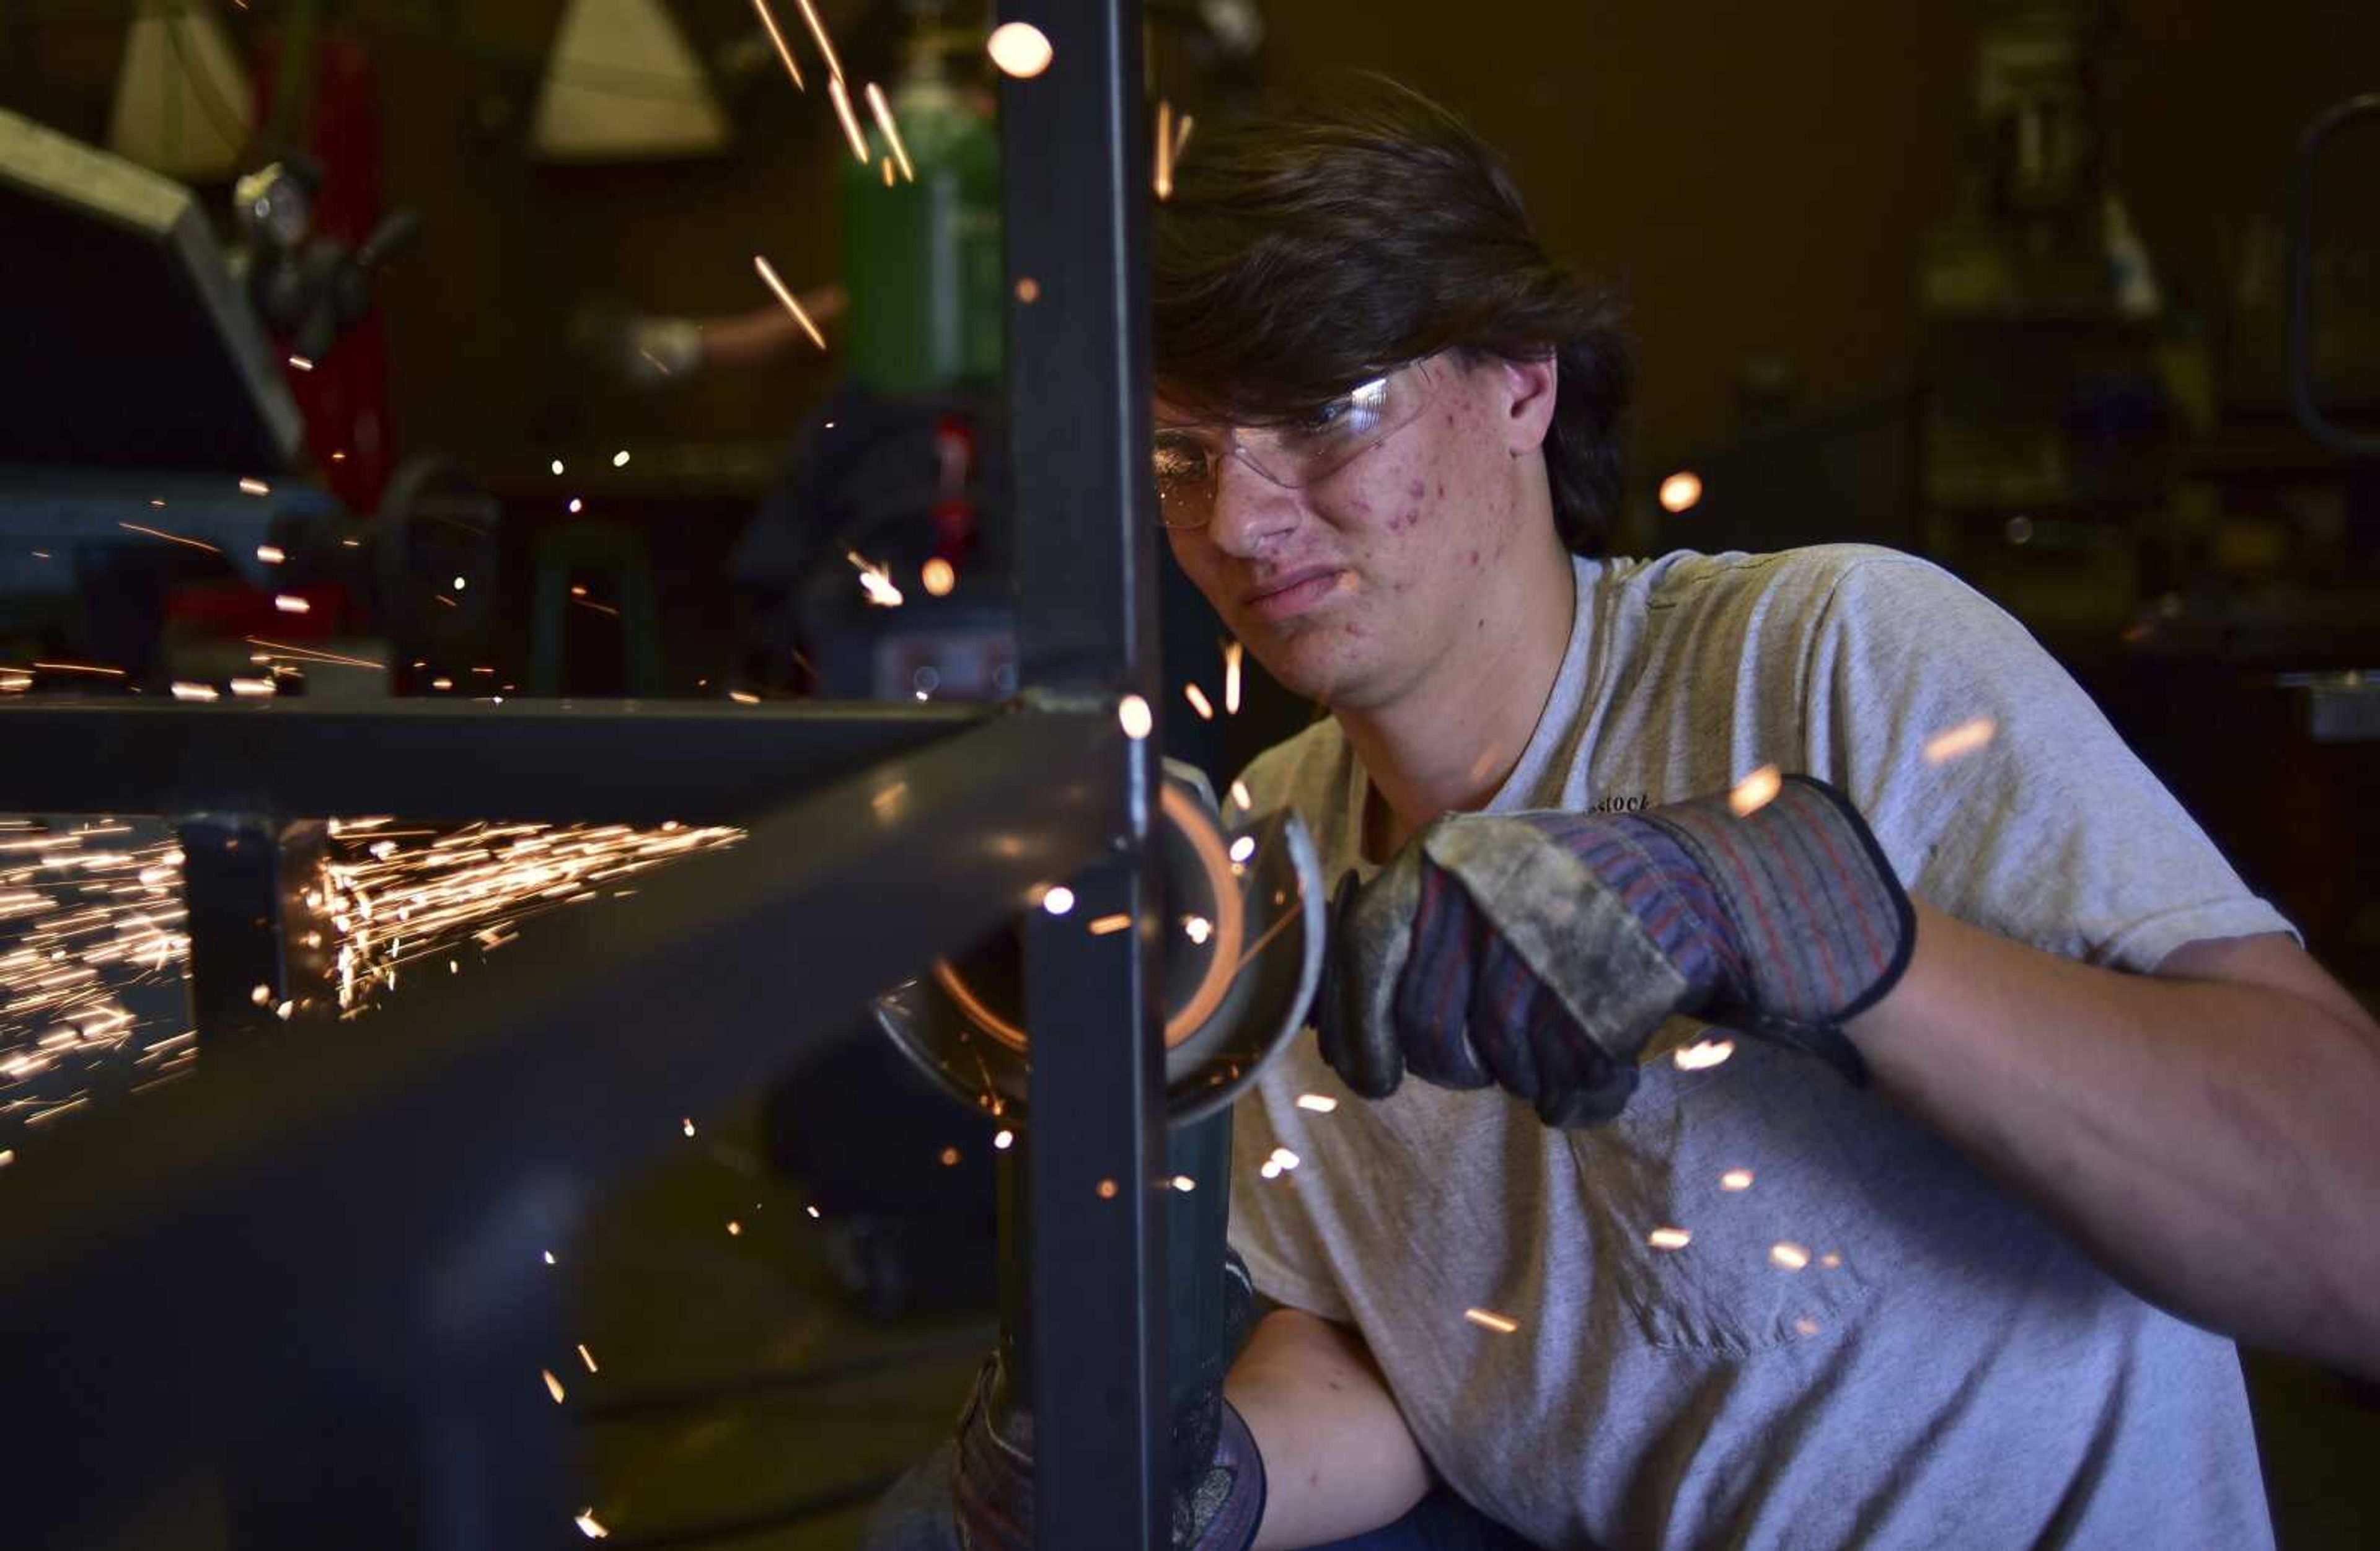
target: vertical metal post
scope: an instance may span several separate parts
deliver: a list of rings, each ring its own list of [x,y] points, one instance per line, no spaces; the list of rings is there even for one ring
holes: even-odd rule
[[[1046,72],[1002,86],[1003,180],[1009,290],[1008,406],[1014,436],[1023,684],[1048,696],[1157,697],[1154,546],[1159,540],[1148,469],[1148,185],[1139,0],[1003,0],[1001,18],[1038,26],[1054,48]],[[1071,880],[1077,903],[1063,917],[1035,912],[1027,932],[1027,1022],[1033,1040],[1026,1256],[1038,1540],[1043,1547],[1161,1547],[1167,1537],[1163,1067],[1156,932],[1088,935],[1085,921],[1122,912],[1148,923],[1159,907],[1148,843],[1160,769],[1154,735],[1136,745],[1126,772],[1128,825],[1109,859]]]
[[[251,815],[201,815],[177,824],[190,945],[188,982],[191,1021],[204,1043],[267,1031],[283,1022],[279,1010],[304,1000],[317,1005],[327,993],[322,937],[310,934],[298,904],[323,852],[325,828],[320,820],[280,820]]]

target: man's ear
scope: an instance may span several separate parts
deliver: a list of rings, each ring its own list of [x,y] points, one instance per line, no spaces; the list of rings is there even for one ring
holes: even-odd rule
[[[1524,361],[1496,360],[1498,391],[1497,408],[1508,450],[1516,456],[1540,450],[1551,423],[1557,398],[1558,374],[1556,357],[1550,351],[1538,358]]]

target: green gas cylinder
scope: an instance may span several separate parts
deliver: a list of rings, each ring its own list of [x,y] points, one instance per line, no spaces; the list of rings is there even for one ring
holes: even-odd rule
[[[891,395],[925,394],[962,385],[994,386],[1000,379],[1003,324],[998,136],[988,92],[960,85],[953,78],[955,62],[977,55],[974,36],[937,30],[913,37],[904,69],[887,98],[915,179],[904,174],[892,147],[856,87],[854,107],[866,131],[871,159],[865,164],[846,156],[840,185],[844,283],[850,301],[845,360],[853,375],[870,389]]]

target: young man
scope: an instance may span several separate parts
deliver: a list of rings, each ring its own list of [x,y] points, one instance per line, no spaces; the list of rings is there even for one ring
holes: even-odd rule
[[[1610,306],[1548,261],[1495,156],[1442,110],[1372,79],[1302,111],[1202,135],[1159,223],[1160,495],[1176,558],[1276,678],[1330,714],[1245,772],[1254,807],[1302,813],[1327,868],[1366,879],[1333,926],[1337,994],[1237,1109],[1232,1238],[1270,1312],[1231,1374],[1216,1461],[1177,1519],[1179,1545],[1259,1545],[1822,1546],[2270,1545],[2234,1335],[2380,1373],[2380,1035],[2014,621],[1932,565],[1880,550],[1839,546],[1763,556],[1600,557],[1614,505],[1626,358]],[[959,1438],[958,1502],[976,1541],[1007,1540],[1026,1461],[978,1407]],[[1269,1181],[1259,1166],[1280,1145],[1304,1162]]]

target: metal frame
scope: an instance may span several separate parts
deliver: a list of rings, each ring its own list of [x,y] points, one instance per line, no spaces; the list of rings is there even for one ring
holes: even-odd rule
[[[749,1091],[880,992],[1071,877],[1085,911],[1149,908],[1158,745],[1123,735],[1118,699],[1154,696],[1153,522],[1144,463],[1148,370],[1142,255],[1147,206],[1137,0],[1038,0],[1003,7],[1053,40],[1052,68],[1005,89],[1006,193],[1011,278],[1034,277],[1038,298],[1012,303],[1010,415],[1017,445],[1024,704],[1016,710],[603,705],[417,706],[0,704],[0,810],[165,813],[191,835],[255,841],[240,866],[207,867],[214,933],[251,953],[229,986],[277,949],[264,911],[287,819],[331,815],[744,823],[746,841],[645,877],[636,902],[559,915],[466,978],[420,980],[348,1036],[218,1041],[193,1079],[78,1120],[0,1188],[0,1365],[16,1424],[0,1461],[12,1543],[89,1545],[189,1475],[226,1472],[238,1546],[504,1548],[576,1544],[562,1472],[561,1415],[532,1379],[560,1329],[539,1243],[560,1243],[592,1194],[671,1144],[677,1122]],[[1150,935],[1091,936],[1038,914],[1028,941],[1035,1114],[1068,1117],[1031,1139],[1030,1329],[1010,1332],[1034,1379],[1041,1545],[1120,1547],[1165,1542],[1162,1048]],[[283,1480],[251,1467],[294,1441],[321,1478]],[[199,1004],[208,1035],[250,1016],[216,996]]]

